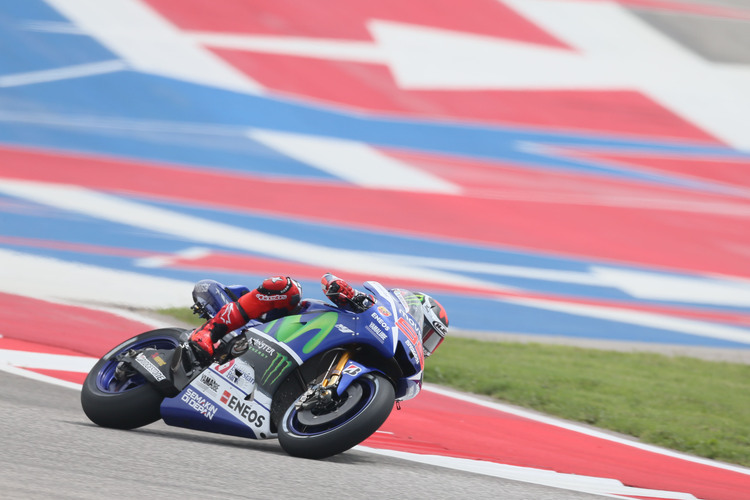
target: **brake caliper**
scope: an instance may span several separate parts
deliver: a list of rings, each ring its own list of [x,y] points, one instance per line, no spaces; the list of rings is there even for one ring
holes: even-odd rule
[[[119,382],[124,382],[138,373],[133,369],[130,361],[137,355],[137,351],[131,349],[119,356],[120,360],[115,369],[114,378]],[[125,358],[131,358],[126,361]]]

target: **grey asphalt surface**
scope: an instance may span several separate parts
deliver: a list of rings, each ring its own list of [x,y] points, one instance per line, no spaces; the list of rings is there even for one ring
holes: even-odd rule
[[[355,499],[408,498],[454,499],[468,497],[476,499],[581,500],[604,498],[596,496],[425,465],[355,450],[321,461],[298,459],[286,455],[275,440],[257,441],[180,429],[159,422],[138,430],[124,431],[101,428],[89,422],[81,410],[77,391],[0,372],[0,425],[2,429],[2,452],[0,456],[0,499],[98,499],[102,498],[219,499],[243,498],[256,499],[296,499],[342,497]]]

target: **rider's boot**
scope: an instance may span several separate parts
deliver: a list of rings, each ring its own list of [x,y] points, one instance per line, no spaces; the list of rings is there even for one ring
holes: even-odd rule
[[[190,342],[194,349],[200,357],[210,359],[213,357],[215,344],[227,333],[245,324],[249,319],[240,305],[236,301],[223,306],[213,318],[200,327],[193,331],[190,337]]]
[[[211,324],[213,320],[211,320],[199,328],[193,331],[190,337],[190,344],[199,355],[202,358],[210,359],[214,353],[214,346],[215,342],[213,333],[217,325]]]
[[[291,278],[279,276],[266,279],[257,289],[238,298],[238,300],[224,305],[211,320],[193,332],[190,337],[191,344],[201,357],[210,359],[213,355],[216,342],[229,332],[239,328],[253,319],[258,319],[266,321],[288,314],[297,307],[301,299],[301,285]]]

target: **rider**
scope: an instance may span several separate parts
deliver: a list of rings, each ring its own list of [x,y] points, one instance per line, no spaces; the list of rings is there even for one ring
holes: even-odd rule
[[[297,281],[289,277],[277,276],[265,279],[259,287],[249,293],[245,293],[236,300],[223,306],[212,319],[194,331],[190,337],[191,344],[209,357],[213,356],[215,344],[225,335],[254,319],[266,321],[291,314],[298,310],[301,302],[302,288]],[[424,323],[422,334],[423,346],[425,356],[429,356],[436,350],[447,334],[448,320],[445,310],[439,302],[426,294],[414,293],[422,304]],[[357,312],[362,312],[374,304],[374,297],[352,288],[347,282],[327,272],[321,279],[322,288],[326,296],[338,306]]]

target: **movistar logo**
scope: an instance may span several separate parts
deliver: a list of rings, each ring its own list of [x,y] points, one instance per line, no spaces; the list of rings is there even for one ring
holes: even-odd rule
[[[301,323],[301,315],[287,316],[258,327],[258,329],[270,335],[279,341],[288,344],[303,336],[306,338],[307,342],[303,345],[301,349],[303,353],[308,354],[314,351],[325,339],[332,331],[337,323],[339,317],[338,313],[329,311],[316,316],[305,324]],[[308,332],[314,335],[310,338],[307,334]],[[298,350],[297,346],[292,348]]]
[[[277,352],[276,352],[273,360],[263,374],[260,381],[261,385],[273,385],[286,371],[294,363],[286,356]]]

